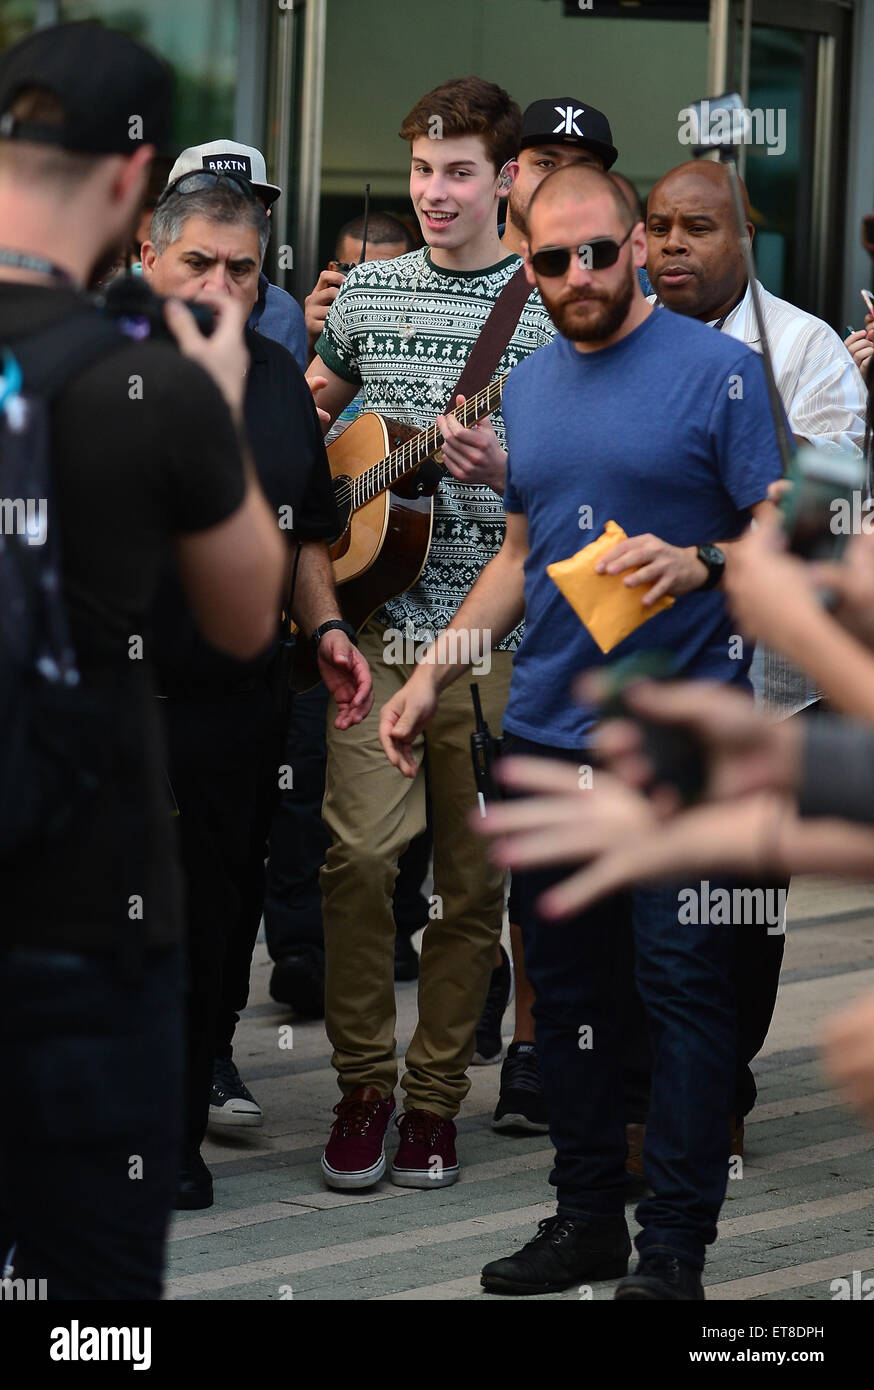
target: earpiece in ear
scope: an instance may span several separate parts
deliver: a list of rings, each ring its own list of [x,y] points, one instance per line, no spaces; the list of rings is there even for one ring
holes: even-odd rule
[[[513,182],[513,176],[507,171],[506,163],[498,172],[497,189],[498,193],[502,196],[507,194],[511,189]]]

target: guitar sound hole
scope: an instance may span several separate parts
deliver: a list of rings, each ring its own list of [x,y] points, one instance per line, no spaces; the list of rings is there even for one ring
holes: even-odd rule
[[[333,488],[335,501],[341,521],[341,528],[338,534],[342,535],[348,525],[352,510],[352,497],[351,493],[352,481],[351,477],[347,475],[338,475],[333,480]]]

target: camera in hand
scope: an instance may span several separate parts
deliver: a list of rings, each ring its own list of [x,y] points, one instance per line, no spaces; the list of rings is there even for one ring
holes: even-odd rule
[[[625,698],[628,689],[641,680],[674,680],[679,676],[673,657],[667,652],[654,651],[631,655],[604,671],[608,689],[598,706],[599,720],[628,719],[637,725],[642,734],[642,753],[654,769],[650,786],[669,786],[677,792],[684,806],[694,804],[702,798],[707,779],[707,761],[704,746],[692,731],[686,728],[649,721],[630,709]]]
[[[164,318],[165,298],[154,293],[141,275],[128,273],[115,278],[95,296],[95,302],[104,314],[116,320],[123,333],[136,341],[161,340],[176,345],[176,341]],[[190,301],[185,301],[203,335],[209,337],[215,329],[215,314],[210,306]]]
[[[863,515],[863,497],[867,496],[865,462],[863,457],[846,451],[827,451],[802,445],[795,453],[788,479],[791,485],[779,505],[789,551],[806,561],[834,561],[840,558],[849,535],[856,529],[855,520]]]

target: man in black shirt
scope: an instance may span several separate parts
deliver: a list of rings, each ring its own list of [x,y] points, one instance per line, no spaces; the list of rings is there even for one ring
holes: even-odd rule
[[[261,1124],[261,1112],[233,1065],[232,1041],[238,1013],[246,1004],[252,952],[263,908],[266,841],[283,774],[287,705],[274,692],[275,650],[259,663],[240,664],[217,655],[197,635],[172,577],[162,590],[156,617],[157,662],[170,748],[168,772],[179,814],[180,842],[186,881],[189,954],[189,1069],[185,1148],[178,1204],[189,1208],[212,1205],[212,1181],[199,1152],[211,1110],[226,1124]],[[305,633],[339,617],[326,543],[340,530],[321,429],[310,389],[292,356],[280,345],[247,329],[251,364],[246,384],[244,412],[258,477],[283,529],[300,547],[291,609],[310,616]],[[247,179],[231,179],[200,170],[170,183],[159,201],[142,254],[144,275],[157,292],[208,301],[235,300],[250,314],[258,294],[258,278],[269,231],[268,220]],[[353,644],[354,632],[332,629],[319,644],[320,671],[338,703],[337,727],[360,721],[372,702],[368,667]]]
[[[242,440],[242,377],[247,368],[240,307],[227,303],[212,339],[203,338],[182,305],[168,309],[167,320],[181,345],[120,340],[116,350],[71,376],[51,404],[52,517],[61,539],[63,592],[82,688],[103,709],[103,759],[98,788],[61,838],[0,863],[0,1046],[5,1064],[7,1104],[16,1121],[0,1130],[0,1260],[11,1263],[16,1278],[45,1278],[48,1299],[154,1299],[160,1297],[164,1239],[177,1177],[182,1069],[181,914],[160,727],[150,672],[148,614],[159,579],[174,548],[185,592],[206,638],[237,659],[255,658],[272,636],[286,557]],[[166,126],[172,81],[168,68],[123,35],[87,23],[40,30],[0,57],[0,342],[3,346],[90,309],[80,291],[130,238],[142,199],[151,158]],[[129,112],[138,111],[141,127],[133,139]]]

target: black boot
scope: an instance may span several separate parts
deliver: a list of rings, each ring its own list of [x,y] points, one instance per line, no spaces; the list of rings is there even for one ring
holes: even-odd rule
[[[274,965],[269,986],[271,997],[278,1002],[289,1005],[300,1017],[310,1019],[324,1018],[325,965],[323,949],[315,944],[303,943],[277,959]]]
[[[705,1298],[699,1270],[673,1256],[659,1253],[642,1256],[634,1273],[621,1280],[614,1293],[614,1300],[701,1300]]]
[[[213,1182],[211,1173],[198,1151],[184,1160],[180,1174],[176,1200],[174,1204],[177,1210],[205,1209],[213,1206]]]
[[[488,1292],[514,1294],[544,1294],[560,1291],[580,1281],[615,1278],[626,1275],[631,1246],[624,1215],[610,1216],[556,1216],[539,1222],[538,1234],[514,1255],[488,1263],[482,1271],[481,1283]]]

